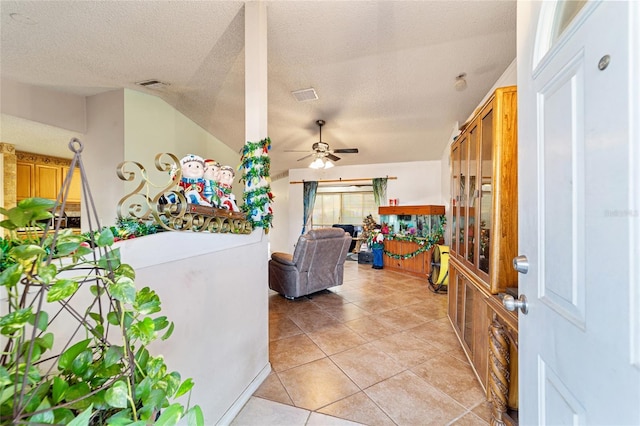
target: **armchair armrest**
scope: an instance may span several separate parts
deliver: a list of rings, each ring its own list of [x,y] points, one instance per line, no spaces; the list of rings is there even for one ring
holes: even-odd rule
[[[282,264],[291,266],[295,266],[295,264],[293,261],[293,257],[291,254],[280,252],[274,252],[271,256],[271,260],[275,261]]]

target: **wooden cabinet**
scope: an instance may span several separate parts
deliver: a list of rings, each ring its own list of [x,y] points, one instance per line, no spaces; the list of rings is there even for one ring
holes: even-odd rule
[[[81,194],[82,190],[81,183],[81,176],[80,169],[76,168],[73,171],[68,193],[67,202],[72,203],[81,203]],[[62,183],[66,179],[69,171],[69,167],[65,166],[62,169]]]
[[[517,314],[505,310],[501,301],[507,291],[517,293],[517,273],[512,266],[512,260],[517,254],[517,87],[498,88],[466,125],[451,147],[451,239],[449,265],[450,274],[448,316],[470,362],[492,405],[492,424],[517,423]]]
[[[16,178],[16,201],[28,198],[35,197],[35,179],[34,164],[17,161],[16,166],[17,175]]]
[[[56,200],[58,196],[58,193],[62,183],[61,174],[61,167],[48,165],[36,164],[35,167],[35,195],[38,197]]]
[[[445,213],[445,207],[440,205],[409,205],[405,206],[382,206],[378,208],[381,221],[389,227],[389,235],[385,238],[384,245],[385,255],[383,259],[383,267],[400,271],[427,278],[431,271],[432,247],[425,250],[428,238],[436,234],[442,237],[442,223]]]
[[[421,246],[417,243],[408,241],[394,240],[387,239],[384,243],[384,250],[398,256],[397,258],[386,255],[383,258],[383,266],[389,269],[401,271],[420,276],[428,276],[431,270],[432,248],[425,251],[414,256],[404,258],[404,256],[410,255],[419,250]]]
[[[17,159],[16,196],[17,201],[27,198],[34,197],[38,197],[56,200],[69,170],[71,161],[66,159],[30,153],[16,151],[16,155]],[[68,204],[76,205],[77,211],[81,200],[81,182],[80,171],[76,168],[73,173],[73,177],[70,186],[67,201]]]
[[[472,273],[478,276],[492,294],[503,292],[509,287],[517,287],[517,273],[512,267],[512,260],[517,254],[517,99],[515,87],[498,88],[487,102],[465,128],[451,148],[452,171],[451,181],[452,195],[452,214],[451,257],[463,265]]]

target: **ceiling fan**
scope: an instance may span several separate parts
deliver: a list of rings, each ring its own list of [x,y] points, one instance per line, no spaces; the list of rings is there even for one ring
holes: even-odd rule
[[[297,161],[301,161],[314,156],[318,159],[328,159],[332,161],[337,161],[342,158],[335,155],[337,153],[345,154],[350,153],[359,153],[358,148],[347,148],[331,150],[328,144],[322,141],[322,127],[326,122],[323,120],[316,120],[316,123],[319,127],[319,141],[313,144],[312,147],[313,152],[297,160]]]

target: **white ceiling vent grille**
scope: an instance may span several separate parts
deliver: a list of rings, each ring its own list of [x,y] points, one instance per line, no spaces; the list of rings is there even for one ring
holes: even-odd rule
[[[158,80],[152,79],[153,80],[149,80],[137,82],[134,84],[150,89],[156,89],[154,90],[162,89],[169,86],[169,84],[167,83],[162,82]]]
[[[294,91],[293,90],[292,94],[297,101],[300,102],[315,100],[319,99],[318,98],[317,94],[314,88],[308,88],[310,89],[305,89]]]

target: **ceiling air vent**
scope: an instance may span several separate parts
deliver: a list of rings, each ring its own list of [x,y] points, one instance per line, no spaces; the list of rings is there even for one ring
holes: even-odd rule
[[[158,80],[152,79],[153,80],[149,80],[137,82],[134,84],[150,89],[161,89],[166,87],[170,85],[167,83],[162,82]]]
[[[309,101],[318,99],[315,89],[311,88],[307,89],[304,89],[291,92],[295,99],[299,102]]]

